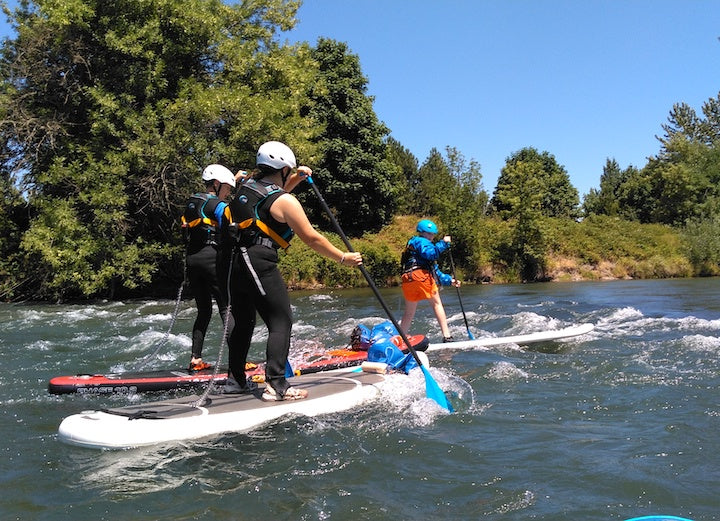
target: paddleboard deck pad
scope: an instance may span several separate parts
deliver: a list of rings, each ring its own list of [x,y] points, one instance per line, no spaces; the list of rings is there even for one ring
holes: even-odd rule
[[[536,343],[552,341],[564,339],[589,333],[594,329],[594,325],[590,323],[587,323],[558,330],[550,330],[527,334],[501,337],[489,337],[471,340],[442,343],[431,343],[428,347],[427,351],[463,349],[474,349],[490,347],[509,344],[526,345],[530,345]]]
[[[378,386],[385,378],[380,374],[363,372],[356,368],[297,376],[292,381],[292,386],[308,390],[308,397],[300,400],[264,402],[261,397],[264,386],[260,385],[254,394],[211,394],[207,403],[197,406],[200,396],[192,395],[187,397],[101,410],[86,411],[66,417],[58,427],[59,440],[73,445],[103,449],[121,449],[210,437],[232,432],[237,433],[247,432],[289,414],[313,416],[338,412],[349,409],[377,396],[379,392]]]
[[[213,368],[192,372],[180,368],[172,370],[162,370],[98,374],[81,374],[53,377],[48,384],[48,391],[52,394],[69,394],[74,393],[90,395],[121,394],[135,394],[141,392],[146,392],[191,389],[206,384],[213,379]],[[293,368],[295,376],[350,367],[360,366],[367,358],[367,351],[345,349],[336,349],[310,355]],[[428,347],[429,343],[425,335],[413,335],[408,338],[416,350],[423,351]],[[260,364],[246,372],[247,377],[262,380],[265,365]],[[215,385],[223,386],[227,377],[227,368],[220,368],[214,379]],[[400,336],[391,339],[398,347],[405,346]]]

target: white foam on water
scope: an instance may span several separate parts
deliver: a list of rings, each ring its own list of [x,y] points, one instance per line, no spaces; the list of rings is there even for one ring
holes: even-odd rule
[[[523,303],[519,303],[518,302],[517,307],[522,309],[525,308],[539,308],[548,306],[552,306],[555,302],[545,300],[547,301],[543,301],[535,303],[527,304]]]
[[[333,302],[338,299],[336,299],[333,295],[318,293],[320,294],[316,294],[310,295],[309,300],[312,302]]]
[[[447,316],[448,323],[460,322],[464,328],[465,318],[467,318],[469,324],[473,323],[475,319],[479,319],[479,314],[475,312],[466,311],[464,317],[462,311]]]
[[[692,351],[705,351],[713,353],[720,351],[720,337],[712,336],[708,336],[696,334],[694,335],[684,336],[680,341],[683,346]]]
[[[532,312],[521,312],[512,316],[512,321],[513,325],[508,331],[504,332],[502,336],[531,333],[537,331],[562,329],[568,325],[555,318],[549,317]]]
[[[316,340],[300,339],[293,339],[288,360],[291,366],[294,367],[307,359],[311,356],[323,352],[325,349],[325,345],[321,342]]]
[[[148,323],[159,323],[168,324],[172,319],[172,313],[157,313],[142,316],[132,320],[129,322],[132,326],[145,324]]]
[[[525,490],[518,494],[518,496],[498,507],[494,512],[501,514],[506,514],[510,512],[526,509],[535,503],[535,494],[529,490]]]
[[[66,325],[91,320],[103,319],[106,321],[111,317],[117,317],[118,314],[103,308],[99,308],[92,306],[77,308],[70,308],[59,312],[55,310],[51,311],[39,310],[23,310],[19,313],[22,325],[32,325],[39,324],[44,326],[61,325]]]
[[[491,368],[487,373],[486,378],[499,381],[523,379],[528,379],[530,375],[510,362],[505,361],[501,361],[493,364]]]
[[[197,313],[197,309],[193,306],[194,307],[187,307],[179,309],[178,313],[178,317],[183,318],[188,318],[195,317]]]
[[[38,351],[51,351],[55,344],[52,342],[45,340],[37,340],[26,345],[27,349]]]
[[[450,414],[445,408],[440,406],[435,400],[427,396],[425,375],[421,369],[417,368],[410,371],[409,375],[399,374],[389,374],[380,386],[381,390],[380,400],[385,404],[395,417],[393,423],[399,422],[405,425],[414,426],[425,426],[433,424],[438,417]],[[474,403],[474,396],[471,389],[463,380],[440,369],[430,368],[429,372],[434,381],[446,395],[451,395],[458,408],[470,408]]]
[[[678,319],[664,319],[672,323],[676,321],[678,327],[684,330],[688,329],[692,330],[699,329],[720,330],[720,319],[709,320],[693,316],[689,316]]]
[[[303,337],[308,338],[306,337],[316,336],[315,334],[319,329],[314,325],[299,320],[295,323],[294,323],[292,328],[293,336]]]
[[[601,318],[597,323],[598,326],[602,326],[608,324],[614,325],[630,321],[634,321],[643,318],[644,316],[642,312],[632,307],[623,307],[625,308],[620,308],[612,312],[609,316]]]

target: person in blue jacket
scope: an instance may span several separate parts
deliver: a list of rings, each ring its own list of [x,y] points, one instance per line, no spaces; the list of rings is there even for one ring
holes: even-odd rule
[[[432,220],[422,219],[417,224],[417,235],[413,236],[408,242],[401,258],[402,270],[402,288],[405,301],[405,310],[400,324],[403,331],[407,334],[420,301],[429,300],[441,329],[444,342],[452,342],[453,338],[450,333],[445,312],[438,290],[438,284],[460,287],[460,282],[451,276],[440,271],[437,261],[441,254],[450,247],[451,236],[444,236],[442,240],[432,242],[438,232],[438,227]]]

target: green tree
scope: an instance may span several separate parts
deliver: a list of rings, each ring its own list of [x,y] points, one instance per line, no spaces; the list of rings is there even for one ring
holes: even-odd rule
[[[435,147],[431,150],[428,156],[418,171],[416,181],[410,180],[409,184],[410,192],[415,201],[411,208],[414,213],[439,216],[445,220],[455,220],[459,212],[472,211],[473,215],[480,216],[484,214],[488,196],[482,187],[482,178],[479,164],[472,159],[469,163],[455,147],[446,147],[446,153],[444,157]]]
[[[0,167],[0,222],[2,222],[2,232],[0,236],[0,300],[11,299],[19,294],[19,286],[23,282],[12,275],[22,269],[23,260],[19,250],[22,233],[28,227],[26,204],[19,190],[15,184],[15,179],[7,170]]]
[[[532,161],[510,161],[503,169],[501,175],[506,186],[512,186],[512,190],[505,188],[501,191],[496,189],[496,198],[498,202],[503,201],[499,211],[504,219],[514,223],[509,241],[501,250],[501,256],[510,269],[523,281],[531,281],[542,277],[546,263],[546,217],[544,213],[545,194],[544,177],[538,174],[538,165]]]
[[[456,179],[452,174],[448,164],[439,150],[433,148],[419,170],[419,181],[412,191],[414,200],[413,213],[430,216],[442,216],[449,215],[455,205],[452,197],[456,183]]]
[[[707,146],[714,146],[720,138],[720,93],[717,97],[708,99],[702,106],[703,117],[698,116],[695,110],[685,103],[676,103],[671,110],[668,118],[668,122],[662,125],[665,135],[659,139],[663,147],[663,153],[672,156],[672,143],[674,138],[680,137],[684,140],[697,142]]]
[[[390,136],[386,140],[386,157],[388,161],[394,165],[398,174],[393,182],[398,194],[397,199],[397,210],[399,214],[407,214],[413,212],[414,197],[413,194],[417,188],[420,181],[418,161],[414,155],[397,140]]]
[[[487,209],[489,197],[482,184],[482,177],[480,164],[474,160],[467,161],[461,152],[453,147],[446,147],[446,162],[454,182],[448,189],[450,199],[455,203],[441,217],[447,228],[447,233],[453,237],[452,246],[454,261],[459,267],[469,267],[480,242],[481,230]]]
[[[645,167],[626,178],[619,192],[619,204],[628,209],[627,214],[644,223],[660,223],[680,226],[689,220],[701,220],[717,215],[720,210],[720,135],[716,132],[720,125],[718,114],[718,100],[710,100],[703,107],[705,118],[698,117],[693,109],[684,104],[675,105],[664,127],[666,134],[660,140],[662,144],[660,154],[650,159]]]
[[[453,238],[453,246],[459,265],[466,265],[474,249],[473,245],[478,241],[480,223],[485,213],[488,197],[482,186],[482,178],[479,165],[475,160],[468,161],[456,148],[446,147],[445,157],[434,147],[418,171],[417,182],[410,186],[409,192],[412,198],[410,205],[411,213],[439,219],[443,234],[450,234]]]
[[[710,275],[717,276],[720,272],[720,215],[714,215],[714,216],[702,219],[696,219],[687,222],[683,229],[683,237],[687,246],[688,255],[696,273],[702,276]]]
[[[600,180],[600,190],[592,189],[585,197],[583,204],[583,211],[586,216],[593,215],[623,216],[625,212],[620,199],[622,187],[629,178],[637,174],[637,169],[630,165],[626,170],[622,170],[616,160],[607,158]]]
[[[453,186],[453,197],[458,207],[472,210],[473,214],[477,216],[481,216],[485,213],[488,202],[488,196],[483,188],[482,181],[482,177],[480,164],[474,160],[467,161],[463,154],[456,147],[446,147],[446,152],[447,162],[450,173],[454,178],[455,182]]]
[[[521,199],[516,192],[524,190],[513,177],[518,172],[523,172],[522,177],[526,178],[525,172],[532,172],[532,177],[536,180],[541,199],[540,211],[543,216],[573,218],[579,217],[579,198],[577,190],[570,182],[569,177],[564,167],[558,164],[554,156],[547,152],[539,153],[535,148],[527,147],[511,155],[506,161],[506,165],[502,170],[490,204],[494,212],[499,214],[503,218],[516,212],[515,204]],[[523,168],[518,170],[510,167],[523,163]]]
[[[317,137],[320,153],[317,172],[314,176],[322,188],[324,197],[347,232],[351,234],[361,234],[367,231],[376,231],[391,220],[395,210],[399,187],[393,184],[399,174],[395,165],[386,158],[386,146],[384,140],[388,132],[387,127],[379,121],[372,107],[373,97],[366,95],[367,79],[362,73],[358,56],[350,53],[346,44],[322,37],[312,51],[312,56],[318,64],[318,84],[311,93],[312,105],[309,112],[324,128],[324,132]],[[304,198],[306,205],[318,221],[325,218],[315,198]]]
[[[687,221],[701,221],[720,214],[720,96],[704,103],[702,108],[703,116],[698,116],[694,109],[683,103],[675,104],[663,128],[665,135],[659,139],[662,146],[658,155],[651,158],[642,170],[634,172],[626,178],[620,188],[618,202],[626,209],[626,214],[644,223],[659,223],[682,226]]]
[[[307,92],[317,70],[307,48],[279,46],[276,33],[292,28],[299,1],[259,0],[229,5],[219,0],[170,0],[110,2],[89,2],[82,0],[39,0],[22,4],[10,17],[18,36],[4,43],[0,65],[4,109],[0,127],[4,148],[12,153],[3,157],[6,168],[21,175],[33,217],[20,245],[29,263],[25,271],[36,297],[66,298],[76,296],[113,295],[116,290],[127,291],[169,278],[179,281],[181,260],[177,219],[186,196],[198,187],[199,174],[206,163],[217,162],[247,168],[259,143],[269,138],[285,140],[303,154],[312,155],[318,125],[307,114]]]

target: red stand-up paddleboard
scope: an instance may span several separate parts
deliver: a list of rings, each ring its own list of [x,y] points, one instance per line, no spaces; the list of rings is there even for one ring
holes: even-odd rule
[[[140,392],[162,391],[193,388],[207,383],[213,379],[213,368],[191,372],[185,369],[162,370],[100,374],[81,374],[54,377],[49,381],[48,390],[51,394],[69,394],[73,393],[94,395],[115,394],[132,394]],[[295,375],[308,374],[361,365],[367,358],[367,352],[361,350],[337,349],[311,355],[293,368]],[[422,351],[428,348],[428,341],[424,335],[414,335],[409,338],[416,350]],[[264,374],[264,366],[252,364],[246,371],[247,376],[261,381]],[[227,375],[227,368],[222,368],[215,377],[215,384],[224,385]],[[391,339],[398,347],[402,347],[403,343],[401,337],[397,336]]]

